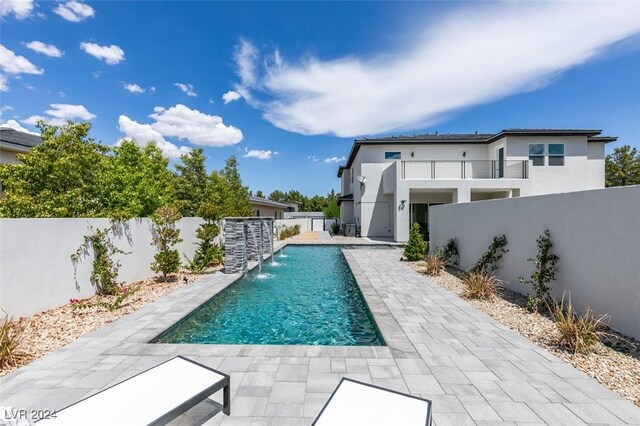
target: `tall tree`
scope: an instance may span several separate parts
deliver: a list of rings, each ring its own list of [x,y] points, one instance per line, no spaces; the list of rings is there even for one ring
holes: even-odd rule
[[[205,162],[206,158],[203,153],[203,149],[193,149],[187,154],[181,155],[181,163],[176,164],[177,175],[175,188],[176,192],[177,205],[182,215],[187,217],[192,216],[196,216],[201,205],[207,201],[206,195],[207,191],[208,178],[205,166]]]
[[[279,190],[275,190],[269,194],[268,198],[271,200],[279,202],[286,201],[290,201],[286,198],[287,196],[288,195]]]
[[[151,216],[159,207],[173,203],[174,199],[174,176],[168,169],[168,160],[162,156],[162,151],[152,142],[148,143],[144,148],[140,148],[133,140],[124,140],[117,146],[113,148],[113,155],[108,158],[102,180],[101,191],[106,216],[120,218],[143,217]]]
[[[256,190],[255,196],[258,197],[262,198],[266,198],[264,193],[260,190],[258,190],[257,192]]]
[[[248,187],[242,185],[240,174],[238,170],[238,164],[235,156],[231,156],[226,161],[225,167],[217,174],[221,179],[215,179],[218,187],[221,192],[222,210],[223,216],[230,217],[234,216],[238,217],[251,216],[252,212],[249,200],[249,194]]]
[[[18,156],[19,164],[0,165],[0,176],[5,196],[0,202],[0,216],[7,217],[80,217],[99,216],[104,214],[100,193],[101,180],[107,157],[108,148],[96,142],[88,136],[91,125],[87,123],[75,123],[70,122],[63,126],[54,126],[39,122],[37,126],[42,132],[43,143],[33,148],[30,153]]]
[[[606,156],[605,163],[605,182],[607,187],[634,185],[640,184],[640,154],[636,148],[632,148],[629,144],[615,149],[613,153]]]

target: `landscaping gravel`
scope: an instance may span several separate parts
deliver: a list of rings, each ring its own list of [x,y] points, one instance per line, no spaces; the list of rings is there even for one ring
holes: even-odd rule
[[[21,317],[18,321],[18,325],[24,329],[17,357],[17,364],[7,368],[0,370],[0,377],[45,355],[77,339],[83,335],[89,333],[130,313],[195,281],[204,275],[193,274],[188,271],[182,271],[169,278],[167,282],[156,277],[132,283],[123,287],[135,292],[126,299],[119,308],[111,311],[104,307],[94,306],[80,309],[74,308],[72,303],[28,317]],[[94,296],[79,302],[90,304],[100,301],[108,303],[115,301],[116,296]]]
[[[531,313],[526,309],[527,297],[502,287],[499,297],[489,301],[465,299],[475,307],[582,371],[604,385],[640,407],[640,342],[610,330],[605,331],[610,334],[597,345],[592,353],[584,354],[576,354],[565,349],[559,342],[560,335],[552,319],[537,312]],[[437,276],[429,276],[436,284],[463,298],[464,285],[461,279],[462,272],[451,268]],[[411,268],[420,273],[425,273],[425,262],[406,262]]]

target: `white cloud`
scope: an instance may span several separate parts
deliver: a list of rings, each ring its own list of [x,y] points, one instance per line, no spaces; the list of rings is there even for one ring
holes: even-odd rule
[[[110,65],[114,65],[124,60],[124,52],[118,45],[102,46],[94,43],[84,42],[80,42],[80,48],[90,55],[96,58],[104,61]]]
[[[36,52],[37,53],[45,55],[51,57],[61,57],[63,54],[56,46],[44,43],[40,41],[33,41],[24,45],[28,48]]]
[[[231,90],[222,95],[222,99],[223,99],[225,104],[232,102],[241,98],[242,97],[238,92]]]
[[[17,121],[13,120],[8,120],[8,121],[4,123],[0,123],[0,127],[9,128],[22,132],[38,136],[40,136],[40,133],[34,132],[31,131],[21,126]]]
[[[93,17],[95,13],[93,8],[90,6],[81,2],[71,0],[63,4],[59,4],[53,11],[57,14],[63,18],[68,21],[75,22],[80,22],[90,17]]]
[[[145,89],[134,83],[128,83],[124,84],[124,89],[132,93],[139,94],[144,93]],[[155,92],[155,88],[153,88],[154,90]]]
[[[197,93],[196,93],[193,85],[191,84],[179,83],[175,83],[173,84],[186,94],[193,97],[197,96]]]
[[[37,121],[41,120],[53,125],[61,126],[66,124],[67,120],[79,120],[88,121],[96,118],[96,115],[90,112],[82,105],[60,104],[50,104],[50,108],[44,112],[49,116],[33,115],[21,121],[26,124],[35,125]]]
[[[30,74],[39,75],[43,74],[44,70],[37,67],[24,57],[17,55],[12,51],[6,48],[4,45],[0,44],[0,69],[6,73],[14,75],[23,74]]]
[[[347,158],[343,156],[341,157],[332,156],[334,157],[329,157],[324,159],[323,162],[329,164],[335,163],[339,163],[345,161],[346,159]]]
[[[271,159],[273,155],[277,155],[280,154],[276,151],[266,150],[257,150],[253,149],[249,150],[245,147],[245,153],[242,157],[249,158],[256,158],[260,160],[267,160]]]
[[[7,79],[3,74],[0,74],[0,92],[7,92],[9,89]]]
[[[18,19],[23,19],[29,16],[34,8],[34,4],[33,0],[2,0],[0,3],[0,17],[3,17],[12,14]]]
[[[218,147],[236,144],[242,140],[243,135],[241,130],[233,126],[224,124],[221,117],[213,115],[208,115],[197,110],[189,108],[182,104],[178,104],[168,109],[161,107],[154,107],[154,113],[148,117],[155,119],[155,123],[151,124],[152,128],[165,136],[171,136],[189,140],[189,142],[197,145]]]
[[[313,155],[310,156],[308,156],[307,159],[313,162],[317,162],[321,160],[317,157]]]
[[[4,112],[10,111],[14,109],[12,106],[6,105],[0,105],[0,115],[1,117]]]
[[[118,120],[119,126],[119,130],[126,135],[127,138],[134,139],[139,146],[144,146],[150,141],[154,141],[159,149],[162,150],[164,156],[170,159],[175,159],[180,158],[181,155],[189,153],[190,149],[184,145],[179,147],[172,143],[165,140],[163,135],[159,132],[155,130],[148,124],[141,124],[124,115],[120,115]]]
[[[156,92],[156,88],[155,86],[151,86],[149,89],[150,94],[151,93],[155,93]]]
[[[277,54],[258,71],[259,55],[252,44],[241,39],[234,56],[240,83],[235,89],[253,106],[264,111],[264,117],[277,127],[302,134],[332,134],[345,137],[422,128],[442,120],[446,115],[463,108],[489,102],[515,94],[537,89],[551,82],[558,74],[606,52],[608,46],[640,32],[640,3],[634,2],[524,2],[476,3],[456,6],[456,10],[423,30],[406,48],[383,51],[368,57],[348,56],[331,60],[314,58],[285,63]]]
[[[102,73],[99,71],[93,71],[92,74],[96,79],[100,77]]]

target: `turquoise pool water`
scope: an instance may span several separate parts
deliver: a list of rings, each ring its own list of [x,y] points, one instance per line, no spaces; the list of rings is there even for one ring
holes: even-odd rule
[[[271,259],[265,262],[260,273],[255,269],[201,306],[188,317],[175,325],[156,338],[155,342],[168,343],[247,344],[300,345],[363,345],[376,346],[385,345],[382,338],[340,248],[335,246],[290,246],[273,256],[277,264],[271,264]]]

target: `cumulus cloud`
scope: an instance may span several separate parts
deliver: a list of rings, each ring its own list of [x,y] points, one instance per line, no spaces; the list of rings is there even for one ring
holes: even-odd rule
[[[48,115],[47,116],[33,115],[21,121],[26,124],[35,125],[40,120],[44,121],[50,124],[60,126],[65,124],[69,120],[79,120],[88,121],[96,118],[96,115],[88,111],[83,105],[61,104],[50,104],[50,108],[44,112]]]
[[[94,43],[84,42],[80,42],[80,48],[90,55],[96,58],[105,62],[109,65],[114,65],[119,63],[124,60],[124,52],[118,45],[102,46]]]
[[[60,3],[53,11],[57,14],[63,18],[68,21],[75,22],[80,22],[90,17],[93,17],[95,13],[94,9],[90,6],[84,3],[72,0],[65,3]]]
[[[124,89],[132,93],[139,94],[144,93],[145,91],[146,90],[137,84],[133,83],[125,83],[124,85]],[[155,91],[155,88],[153,88],[153,91]]]
[[[23,19],[29,16],[34,8],[34,4],[33,0],[2,0],[0,3],[0,17],[3,17],[12,14],[14,15],[16,19]]]
[[[640,4],[636,2],[513,2],[464,4],[412,38],[416,40],[404,49],[392,48],[367,57],[348,56],[330,60],[317,58],[283,61],[278,52],[263,59],[254,45],[242,39],[234,54],[239,81],[236,90],[253,106],[263,111],[265,118],[279,128],[307,135],[330,134],[345,137],[421,128],[442,120],[445,116],[463,108],[489,102],[515,94],[538,89],[551,82],[558,74],[606,52],[611,45],[640,32]]]
[[[313,162],[317,162],[321,160],[317,157],[313,155],[310,156],[308,156],[307,159]]]
[[[249,158],[256,158],[260,160],[267,160],[271,159],[273,155],[277,155],[280,154],[276,151],[266,150],[259,150],[253,149],[249,150],[245,147],[245,153],[242,157]]]
[[[329,157],[324,159],[323,162],[329,164],[335,163],[339,163],[345,161],[346,159],[347,158],[343,156],[341,157],[332,156],[334,157]]]
[[[14,120],[8,120],[7,122],[3,123],[0,124],[0,127],[9,128],[13,129],[20,132],[27,133],[33,135],[40,136],[40,133],[30,131],[30,130],[23,127],[16,121]]]
[[[242,131],[234,126],[224,124],[222,118],[218,116],[206,114],[194,109],[191,109],[182,104],[178,104],[170,108],[154,107],[154,113],[148,117],[155,119],[155,123],[151,125],[153,129],[161,133],[165,136],[172,136],[188,140],[195,145],[218,147],[232,145],[241,141],[243,137]]]
[[[64,54],[55,46],[38,41],[31,41],[33,42],[26,43],[25,46],[30,49],[37,53],[45,55],[51,57],[60,57]]]
[[[9,89],[7,80],[5,76],[1,74],[0,75],[0,92],[7,92]]]
[[[198,93],[196,93],[193,85],[191,84],[179,83],[175,83],[173,84],[177,87],[183,92],[189,96],[196,97]]]
[[[166,140],[162,134],[154,129],[148,124],[141,124],[124,115],[120,115],[118,122],[120,131],[125,134],[127,138],[134,139],[139,146],[144,146],[150,141],[154,141],[159,149],[162,150],[164,156],[170,159],[175,159],[180,158],[181,155],[189,153],[190,149],[185,146],[178,146]]]
[[[24,57],[17,55],[12,51],[6,48],[4,45],[0,44],[0,69],[5,73],[14,75],[23,74],[30,74],[39,75],[43,74],[44,70],[37,67]]]
[[[231,90],[222,95],[222,99],[223,99],[225,104],[227,104],[234,101],[239,99],[242,97],[238,92]]]
[[[0,117],[5,112],[13,110],[13,107],[8,105],[0,105]]]

